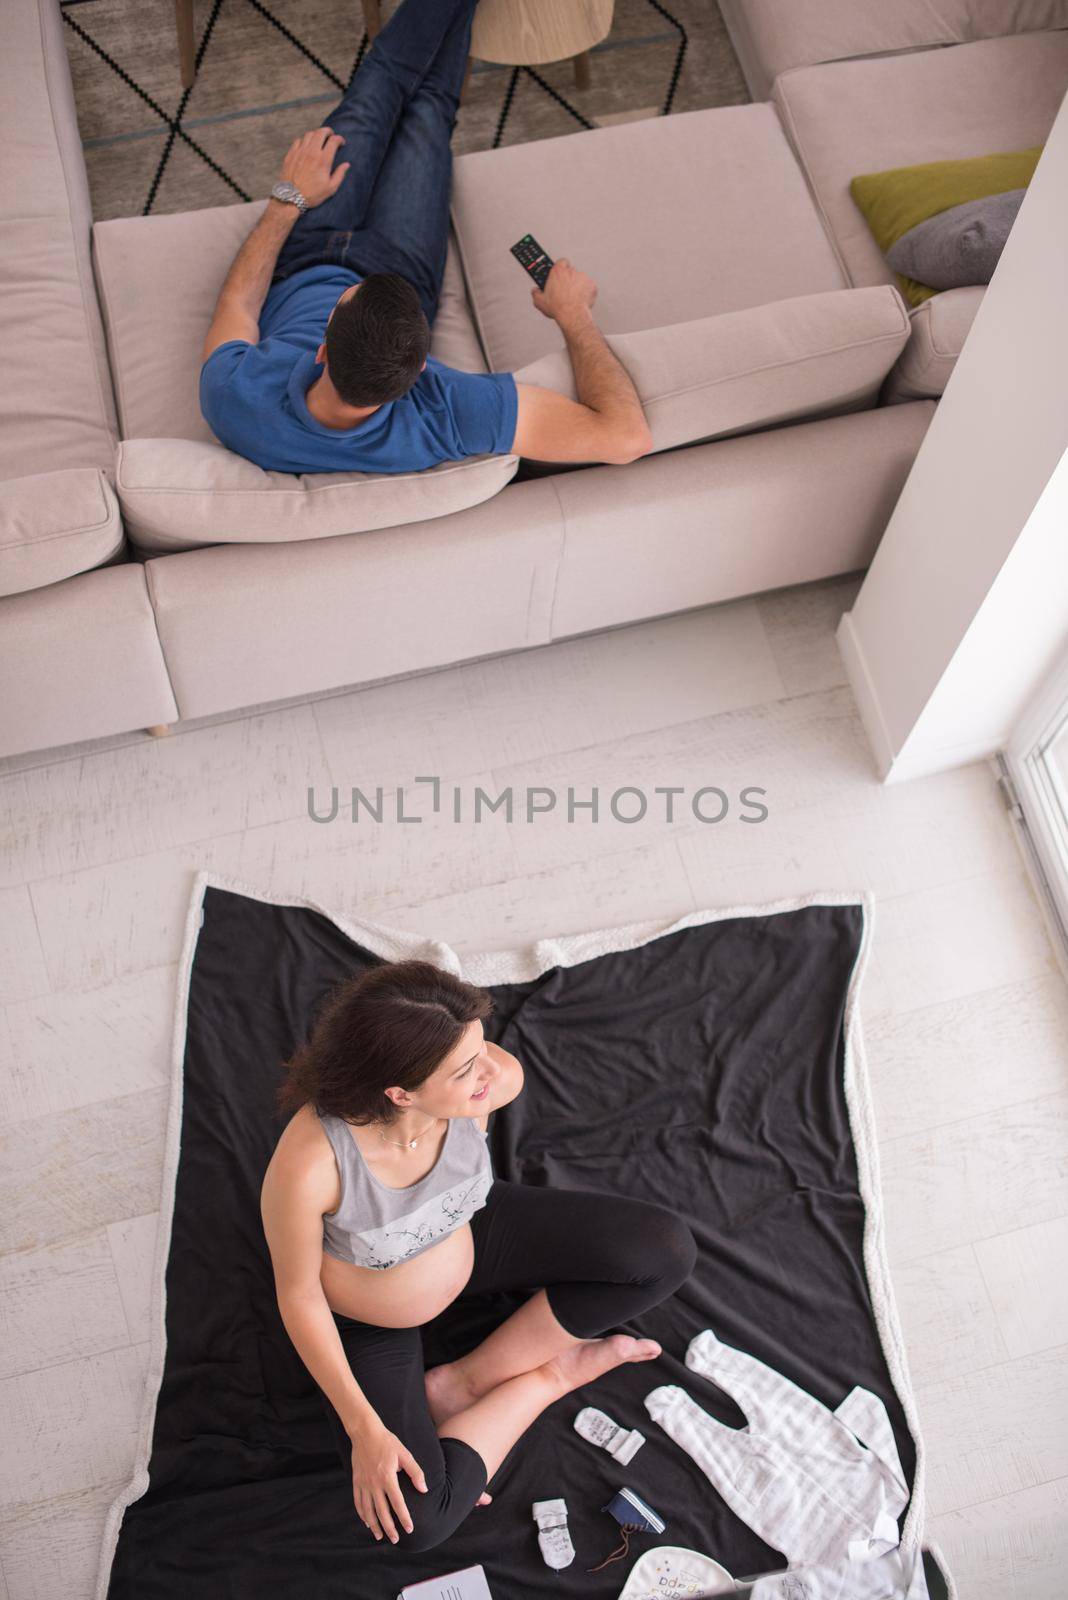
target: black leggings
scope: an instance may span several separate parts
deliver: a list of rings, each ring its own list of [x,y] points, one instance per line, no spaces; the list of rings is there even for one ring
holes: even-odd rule
[[[690,1228],[670,1210],[647,1202],[582,1190],[541,1188],[496,1179],[490,1188],[486,1205],[471,1218],[475,1267],[459,1298],[495,1291],[545,1288],[554,1317],[576,1338],[601,1335],[665,1300],[691,1275],[697,1250]],[[414,1527],[410,1535],[397,1523],[398,1549],[427,1550],[444,1541],[466,1517],[487,1485],[487,1469],[478,1451],[461,1439],[438,1436],[426,1402],[422,1340],[419,1328],[379,1328],[335,1313],[335,1320],[353,1375],[380,1419],[412,1453],[426,1475],[427,1493],[417,1492],[403,1472],[398,1480]],[[346,1472],[351,1472],[352,1444],[336,1411],[320,1389]],[[358,1521],[354,1534],[376,1544],[373,1534]]]

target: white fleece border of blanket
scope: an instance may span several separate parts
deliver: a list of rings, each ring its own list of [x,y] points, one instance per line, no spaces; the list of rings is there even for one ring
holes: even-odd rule
[[[764,917],[812,906],[861,905],[863,912],[862,942],[851,975],[846,1003],[844,1083],[865,1213],[863,1254],[875,1319],[888,1367],[916,1448],[916,1470],[901,1538],[902,1550],[917,1550],[923,1535],[926,1459],[886,1255],[876,1132],[860,1022],[859,993],[870,950],[875,910],[874,894],[831,891],[753,905],[696,910],[673,921],[652,920],[540,940],[525,947],[461,956],[447,944],[383,924],[345,917],[301,896],[279,896],[205,869],[196,875],[187,913],[175,1000],[170,1093],[152,1284],[150,1349],[132,1477],[108,1509],[94,1600],[105,1600],[124,1510],[146,1492],[154,1422],[165,1362],[165,1276],[171,1238],[183,1108],[183,1074],[189,989],[206,888],[213,887],[272,905],[306,908],[324,916],[349,938],[386,960],[423,958],[479,986],[528,982],[553,966],[569,967],[603,954],[635,949],[654,939],[689,928],[740,917]],[[956,1587],[936,1544],[926,1541],[946,1580],[949,1600],[958,1600]]]

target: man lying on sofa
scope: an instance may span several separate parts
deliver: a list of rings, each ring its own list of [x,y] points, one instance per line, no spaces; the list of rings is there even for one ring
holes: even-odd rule
[[[651,449],[650,435],[636,390],[595,324],[592,312],[594,281],[565,261],[555,263],[543,291],[531,290],[536,310],[558,322],[570,357],[579,401],[540,387],[516,383],[512,373],[471,374],[450,368],[427,354],[446,260],[450,211],[451,147],[476,0],[404,0],[371,46],[344,97],[323,125],[292,142],[267,208],[232,263],[204,344],[199,393],[202,413],[221,443],[265,468],[296,473],[345,470],[397,473],[479,454],[505,453],[552,463],[632,461]]]

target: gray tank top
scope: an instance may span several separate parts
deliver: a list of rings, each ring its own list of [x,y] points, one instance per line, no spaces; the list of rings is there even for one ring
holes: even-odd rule
[[[348,1125],[339,1116],[320,1114],[320,1121],[334,1151],[341,1180],[341,1198],[335,1211],[323,1214],[323,1251],[351,1264],[383,1269],[415,1256],[468,1221],[474,1212],[484,1206],[493,1177],[487,1139],[471,1118],[451,1118],[436,1164],[418,1182],[400,1189],[383,1184],[370,1171]]]

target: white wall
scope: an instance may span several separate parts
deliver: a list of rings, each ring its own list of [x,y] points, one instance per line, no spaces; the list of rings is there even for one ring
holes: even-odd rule
[[[1003,747],[1017,715],[1068,643],[1068,100],[1064,101],[975,323],[855,602],[840,624],[838,640],[882,778],[894,782],[968,762]]]

